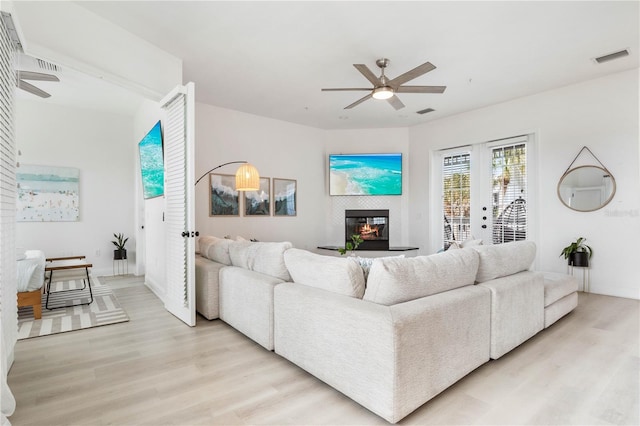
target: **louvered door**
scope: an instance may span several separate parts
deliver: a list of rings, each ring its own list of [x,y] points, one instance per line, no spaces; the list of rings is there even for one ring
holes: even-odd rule
[[[1,423],[5,424],[5,416],[11,414],[15,406],[15,402],[6,382],[8,370],[13,361],[14,348],[17,340],[17,317],[16,250],[15,246],[16,224],[16,186],[15,171],[16,161],[13,122],[13,98],[15,83],[15,73],[13,65],[14,49],[11,43],[4,20],[0,18],[0,306],[1,360],[0,376],[2,392],[2,404]]]
[[[194,130],[195,122],[194,83],[175,88],[161,103],[166,112],[166,118],[164,126],[165,182],[166,289],[165,298],[165,308],[188,325],[195,327],[195,252],[194,185],[193,173],[194,153]]]

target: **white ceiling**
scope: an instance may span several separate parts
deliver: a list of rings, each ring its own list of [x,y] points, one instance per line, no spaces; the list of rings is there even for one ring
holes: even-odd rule
[[[274,2],[164,1],[79,1],[82,6],[182,59],[184,81],[195,81],[197,101],[254,114],[326,129],[408,126],[613,73],[639,67],[640,10],[638,1],[495,2],[375,1]],[[375,60],[383,56],[392,61],[385,74],[392,78],[429,60],[437,69],[408,83],[412,85],[447,85],[444,94],[399,94],[406,108],[396,111],[385,101],[369,100],[351,110],[342,109],[362,97],[367,92],[320,92],[321,87],[369,87],[369,83],[351,64],[365,63],[378,75]],[[597,65],[592,58],[626,48],[630,50],[631,56]],[[436,111],[420,116],[416,111],[431,107]]]

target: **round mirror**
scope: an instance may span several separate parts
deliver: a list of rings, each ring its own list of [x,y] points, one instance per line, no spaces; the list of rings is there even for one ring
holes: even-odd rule
[[[563,204],[569,208],[577,211],[586,212],[598,210],[608,204],[612,199],[616,191],[616,185],[614,177],[604,168],[596,166],[580,166],[567,171],[561,178],[557,189],[558,195]]]

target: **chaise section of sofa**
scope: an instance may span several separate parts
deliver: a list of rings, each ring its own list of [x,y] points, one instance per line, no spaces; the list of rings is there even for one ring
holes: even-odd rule
[[[491,359],[497,359],[533,336],[544,328],[544,289],[542,272],[528,271],[535,257],[536,247],[532,241],[519,241],[496,245],[476,246],[472,248],[478,252],[480,261],[476,281],[479,286],[487,288],[491,291]]]
[[[219,275],[219,297],[220,319],[264,347],[269,350],[274,350],[273,328],[274,316],[274,300],[273,293],[276,286],[291,279],[284,262],[284,253],[293,247],[290,242],[254,242],[244,241],[232,243],[229,247],[231,266],[227,266],[221,269]]]

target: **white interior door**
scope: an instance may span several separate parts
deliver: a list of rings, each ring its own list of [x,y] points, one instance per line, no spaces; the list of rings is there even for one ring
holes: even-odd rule
[[[195,244],[194,191],[194,150],[195,118],[194,83],[175,88],[160,104],[166,111],[166,122],[164,126],[165,181],[165,214],[166,274],[165,308],[188,325],[195,326]]]

